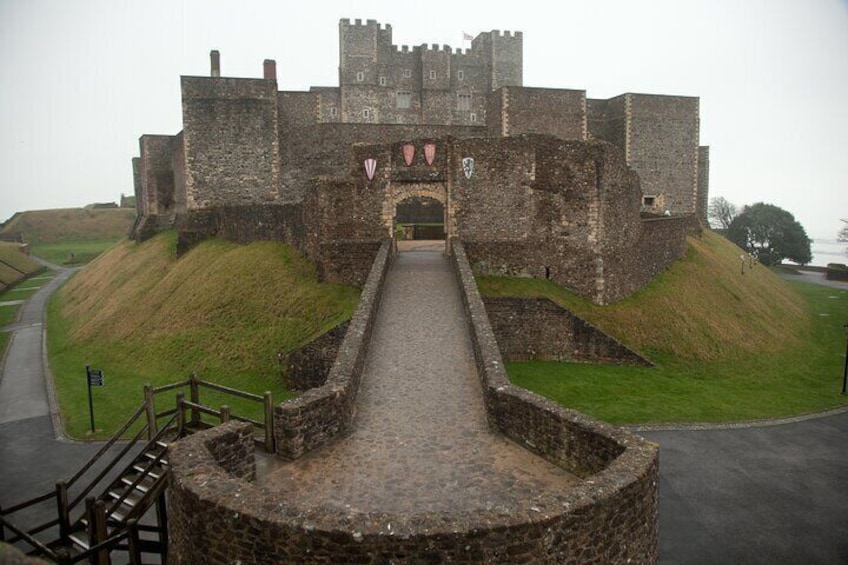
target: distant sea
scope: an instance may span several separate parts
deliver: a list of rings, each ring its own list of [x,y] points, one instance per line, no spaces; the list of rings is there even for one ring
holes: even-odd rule
[[[813,239],[811,247],[812,257],[811,266],[817,266],[824,267],[829,263],[837,263],[848,264],[848,255],[846,255],[846,249],[848,249],[848,243],[841,243],[834,239]]]

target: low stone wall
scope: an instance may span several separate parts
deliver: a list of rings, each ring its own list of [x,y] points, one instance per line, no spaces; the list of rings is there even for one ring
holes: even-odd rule
[[[177,219],[178,239],[177,254],[182,255],[199,242],[211,237],[218,237],[237,243],[245,244],[263,240],[284,242],[302,250],[305,245],[305,228],[303,224],[301,204],[258,204],[260,205],[222,206],[193,210]]]
[[[504,368],[498,345],[461,242],[453,241],[451,254],[467,315],[477,368],[482,383],[488,420],[491,427],[543,457],[579,476],[593,478],[581,488],[588,498],[581,512],[582,518],[568,530],[568,538],[560,540],[568,555],[579,555],[587,549],[582,545],[588,538],[594,546],[591,551],[604,563],[644,562],[651,563],[658,561],[658,446],[624,430],[592,419],[510,384]],[[566,511],[559,517],[566,523],[571,512]]]
[[[502,357],[507,361],[567,361],[652,366],[650,362],[589,323],[546,298],[496,297],[485,297],[483,302]]]
[[[315,339],[285,356],[281,363],[286,367],[286,382],[289,389],[295,391],[303,391],[321,386],[325,383],[349,327],[349,322],[344,322]]]
[[[314,563],[462,562],[467,563],[657,563],[658,447],[632,434],[565,409],[508,383],[495,341],[461,244],[454,247],[454,263],[462,289],[491,425],[537,453],[583,477],[589,477],[569,491],[526,501],[526,506],[508,514],[496,509],[465,513],[425,512],[404,514],[323,507],[292,507],[284,494],[256,484],[252,479],[253,457],[246,449],[250,425],[232,422],[176,442],[170,447],[169,533],[170,539],[169,562],[177,565],[224,563],[258,564],[287,562]],[[364,338],[367,331],[359,325],[365,317],[358,309],[327,384],[316,391],[330,387],[340,365],[355,363],[354,344],[348,341],[352,335]],[[315,417],[332,418],[349,406],[341,386],[321,397],[322,406],[313,407]],[[389,262],[388,249],[382,248],[368,284],[380,282]]]
[[[382,244],[373,262],[356,311],[351,320],[338,354],[323,386],[308,390],[299,397],[280,404],[275,408],[274,425],[278,454],[288,458],[296,458],[324,444],[348,428],[354,413],[354,406],[372,330],[380,300],[386,274],[391,263],[393,248],[391,240],[386,240]]]

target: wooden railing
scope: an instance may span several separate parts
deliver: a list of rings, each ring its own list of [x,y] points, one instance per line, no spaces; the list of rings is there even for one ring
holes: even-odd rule
[[[266,392],[261,396],[199,379],[194,374],[187,380],[157,387],[144,385],[144,402],[119,430],[70,478],[56,482],[54,490],[7,508],[0,507],[0,540],[8,543],[25,542],[30,548],[29,555],[39,555],[59,563],[74,563],[116,549],[123,549],[130,553],[130,563],[140,563],[140,555],[134,555],[146,541],[138,539],[138,531],[151,530],[149,526],[138,525],[136,517],[127,521],[127,528],[117,531],[107,538],[104,530],[92,531],[94,546],[82,553],[70,557],[68,551],[58,546],[67,544],[74,525],[83,517],[89,518],[89,529],[96,526],[98,511],[109,515],[122,504],[122,497],[107,505],[89,495],[141,442],[149,445],[167,434],[177,438],[186,433],[215,425],[202,419],[201,414],[211,415],[222,423],[231,419],[251,423],[259,432],[261,440],[257,440],[269,454],[274,452],[273,402],[271,392]],[[203,388],[256,402],[263,406],[264,422],[234,414],[226,403],[216,409],[201,403],[200,392]],[[46,522],[24,529],[18,527],[8,518],[23,510],[52,500],[57,510],[57,517]],[[186,400],[184,391],[177,392],[174,407],[156,412],[156,396],[162,393],[188,387],[190,400]],[[89,472],[118,442],[122,442],[122,448],[93,476]],[[58,526],[58,539],[47,542],[38,540],[35,535]],[[85,500],[87,508],[78,514],[77,519],[72,519],[73,511]],[[152,467],[162,459],[164,452],[149,462],[148,467]],[[138,430],[128,439],[123,436],[136,425]],[[72,498],[70,494],[72,487],[83,485]],[[13,535],[6,539],[6,529]]]

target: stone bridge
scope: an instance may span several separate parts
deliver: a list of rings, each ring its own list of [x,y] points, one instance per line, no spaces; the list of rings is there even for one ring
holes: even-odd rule
[[[253,457],[250,429],[234,422],[188,438],[172,447],[173,478],[169,497],[172,562],[259,563],[286,561],[414,562],[555,562],[652,563],[657,561],[657,447],[629,433],[586,418],[509,384],[462,246],[455,243],[452,256],[422,250],[392,255],[387,243],[376,260],[359,306],[326,383],[276,408],[278,452],[296,459]]]

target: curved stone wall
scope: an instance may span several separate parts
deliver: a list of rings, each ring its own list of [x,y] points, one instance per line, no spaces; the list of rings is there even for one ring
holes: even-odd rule
[[[560,508],[560,512],[542,511],[531,502],[518,512],[500,513],[496,510],[456,514],[439,512],[407,514],[358,512],[351,509],[292,506],[282,497],[253,482],[255,470],[249,424],[232,422],[179,441],[170,447],[171,483],[169,494],[170,562],[175,564],[311,562],[458,562],[657,563],[658,447],[628,432],[590,419],[509,384],[461,243],[454,245],[454,263],[463,294],[490,425],[534,452],[585,479],[555,501],[540,501],[540,508]]]

